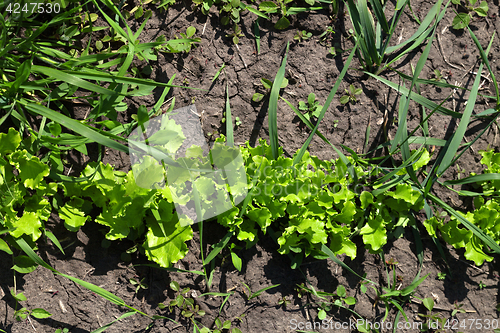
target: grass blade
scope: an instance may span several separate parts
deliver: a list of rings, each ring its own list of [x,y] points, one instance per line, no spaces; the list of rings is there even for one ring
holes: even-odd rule
[[[277,108],[278,100],[282,82],[284,78],[288,52],[289,48],[289,42],[287,42],[285,54],[281,65],[277,73],[272,86],[270,94],[268,115],[269,125],[269,132],[270,142],[273,158],[276,159],[278,158],[279,150],[278,136],[277,129]]]
[[[330,259],[339,265],[344,269],[352,273],[356,276],[361,279],[369,282],[373,284],[377,285],[376,283],[366,278],[361,276],[358,274],[343,262],[336,257],[336,256],[326,245],[322,244],[321,249],[321,251],[325,253]]]
[[[260,53],[260,32],[259,19],[257,18],[254,24],[254,32],[256,47],[257,55],[261,54]]]
[[[453,135],[450,142],[448,146],[445,146],[445,152],[440,165],[439,166],[436,171],[436,176],[440,177],[451,165],[452,160],[458,150],[459,146],[465,135],[468,126],[470,121],[471,115],[475,105],[479,87],[481,80],[481,75],[483,64],[481,64],[479,68],[472,88],[468,100],[467,105],[464,112],[457,129]]]
[[[495,30],[493,33],[489,43],[487,51],[485,52],[477,38],[471,29],[470,26],[467,25],[469,32],[479,51],[481,58],[483,62],[486,66],[492,79],[494,88],[495,88],[496,97],[496,101],[497,107],[500,106],[500,94],[498,84],[495,76],[490,65],[487,55],[488,51],[490,48],[492,43],[495,36]]]
[[[67,83],[78,87],[87,90],[97,93],[105,95],[115,95],[116,92],[86,81],[75,75],[66,73],[62,71],[55,69],[37,65],[33,65],[31,68],[32,72],[43,74],[55,79],[55,80]],[[79,72],[75,72],[76,75]]]
[[[136,312],[134,311],[129,311],[111,322],[91,332],[92,333],[99,333],[103,332],[113,324],[116,322],[120,321],[120,320],[136,314]]]
[[[500,173],[486,173],[488,174],[483,174],[471,176],[465,178],[453,180],[446,181],[442,184],[447,185],[461,185],[473,183],[479,183],[483,182],[488,181],[500,180]]]
[[[453,111],[443,107],[416,93],[410,94],[410,99],[420,104],[428,109],[435,110],[441,114],[451,116],[457,118],[461,118],[462,114]],[[386,79],[376,75],[368,72],[363,72],[385,84],[391,88],[408,97],[409,93],[408,89],[401,86]]]
[[[374,11],[376,17],[383,31],[387,34],[389,33],[389,28],[387,20],[385,15],[384,10],[380,2],[380,0],[371,0],[370,3],[372,4]]]
[[[233,232],[228,232],[214,247],[213,249],[205,259],[203,263],[204,266],[211,262],[227,245],[229,241],[234,234]]]
[[[44,232],[47,237],[52,241],[61,252],[61,253],[65,255],[64,249],[62,247],[56,236],[51,232],[46,229],[45,228]]]
[[[374,22],[373,18],[368,9],[367,2],[366,0],[358,0],[357,5],[358,10],[360,18],[360,22],[362,29],[362,37],[365,43],[372,61],[375,65],[379,66],[381,62],[381,55],[379,55],[378,50],[376,45],[376,41],[374,27]]]

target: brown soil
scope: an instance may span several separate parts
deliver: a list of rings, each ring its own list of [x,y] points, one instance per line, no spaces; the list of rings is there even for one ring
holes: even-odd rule
[[[321,103],[325,100],[342,68],[347,52],[332,58],[327,51],[335,41],[345,50],[353,46],[346,33],[350,26],[348,16],[334,21],[336,32],[328,46],[321,45],[317,38],[331,22],[327,10],[293,17],[291,27],[284,32],[273,29],[274,22],[261,21],[261,54],[255,53],[252,25],[256,15],[246,12],[240,24],[245,37],[240,38],[240,54],[218,21],[216,12],[207,17],[180,4],[162,14],[154,13],[141,38],[141,42],[152,41],[161,34],[170,35],[193,25],[202,39],[200,45],[187,54],[159,54],[151,79],[166,83],[175,73],[178,86],[186,77],[190,87],[208,90],[202,91],[176,88],[169,94],[176,97],[176,108],[194,103],[202,117],[204,133],[223,132],[225,127],[221,122],[225,101],[225,87],[228,80],[232,113],[243,122],[235,131],[235,141],[242,143],[248,140],[253,145],[261,138],[268,139],[267,103],[252,103],[252,96],[258,89],[260,78],[273,79],[282,61],[280,53],[285,42],[290,41],[286,77],[291,81],[282,96],[295,105],[313,91]],[[243,260],[243,271],[238,273],[226,252],[217,260],[211,291],[234,293],[222,309],[221,318],[244,332],[296,332],[295,328],[311,331],[332,331],[336,324],[356,319],[350,312],[334,308],[326,315],[333,325],[319,330],[304,325],[319,323],[316,306],[305,307],[313,300],[306,296],[299,298],[296,285],[308,281],[317,291],[334,292],[338,285],[346,286],[348,296],[355,296],[358,302],[352,309],[374,323],[382,320],[385,310],[382,302],[376,302],[374,289],[369,288],[366,294],[360,293],[360,279],[330,261],[310,261],[303,263],[300,270],[291,270],[289,258],[277,254],[277,247],[271,237],[260,234],[257,246],[238,253]],[[126,303],[150,315],[162,315],[177,321],[157,320],[148,332],[192,332],[194,326],[177,311],[158,310],[158,302],[167,303],[175,297],[168,284],[174,281],[201,294],[207,291],[201,275],[172,273],[136,264],[146,264],[144,257],[136,255],[130,265],[121,260],[121,254],[134,244],[127,241],[115,242],[107,249],[102,247],[103,234],[96,224],[89,223],[77,233],[68,232],[58,220],[50,219],[47,226],[67,247],[63,256],[52,244],[39,241],[39,255],[57,270],[98,285],[121,297]],[[41,268],[27,275],[13,275],[11,259],[0,251],[0,312],[5,314],[0,326],[5,332],[53,332],[58,328],[68,328],[71,333],[91,332],[127,312],[68,280]],[[446,264],[432,240],[424,239],[424,266],[420,275],[430,274],[417,290],[416,297],[436,297],[436,312],[451,320],[451,312],[459,303],[467,313],[457,313],[458,325],[445,331],[490,332],[494,330],[475,327],[479,320],[498,324],[499,259],[477,268],[463,258],[463,252],[445,246]],[[357,152],[363,152],[365,128],[371,118],[370,151],[384,141],[381,120],[387,110],[391,124],[390,133],[395,134],[399,94],[375,80],[350,69],[340,87],[338,97],[351,84],[364,89],[357,104],[342,106],[336,97],[318,129],[336,146],[345,145]],[[453,13],[449,10],[438,28],[439,39],[435,41],[421,78],[431,78],[435,69],[441,70],[451,84],[457,81],[469,89],[472,85],[478,53],[469,34],[450,30]],[[417,275],[418,265],[414,236],[410,232],[384,246],[385,259],[395,259],[403,288]],[[299,149],[310,133],[285,103],[279,101],[278,141],[289,157]],[[359,246],[356,260],[340,259],[360,274],[387,287],[387,278],[381,258],[364,251],[361,239],[355,239]],[[498,139],[493,130],[484,134],[459,161],[459,167],[466,169],[466,174],[480,171],[478,150],[498,146]],[[29,309],[43,308],[54,315],[48,319],[17,322],[12,318],[16,304],[9,291],[14,287],[14,278],[18,292],[23,291],[28,300],[21,305]],[[484,48],[500,25],[498,1],[490,1],[489,19],[474,19],[471,26]],[[430,120],[431,137],[448,139],[457,128],[459,122],[437,113]],[[144,316],[134,315],[112,325],[106,332],[145,332],[150,320]],[[190,253],[175,267],[189,270],[202,270],[198,236],[190,242]],[[222,302],[222,297],[205,297],[198,303],[209,312],[198,320],[210,328]],[[129,112],[118,117],[127,122],[141,104],[151,107],[162,91],[155,91],[154,95],[129,101]],[[337,158],[336,153],[316,135],[310,146],[311,153],[325,159]],[[447,97],[451,90],[422,85],[422,94],[438,104]],[[109,151],[103,160],[126,172],[130,165],[127,155]],[[468,97],[468,91],[459,91],[442,106],[461,112]],[[404,40],[413,34],[418,25],[409,13],[402,17],[400,34]],[[467,209],[468,202],[449,192],[436,188],[437,195],[459,209]],[[217,242],[225,233],[215,222],[207,222],[204,227],[209,244]],[[404,307],[410,323],[423,320],[424,307],[412,303]],[[395,65],[397,70],[409,74],[421,54],[420,50]],[[411,5],[421,20],[432,5],[433,1],[418,1]],[[254,291],[276,284],[280,285],[248,301],[242,282]],[[500,51],[499,38],[494,38],[490,60],[497,77],[500,70],[495,60]],[[420,121],[418,105],[411,102],[408,128],[413,129]],[[466,136],[471,141],[487,123],[474,119]],[[300,42],[292,40],[297,28],[314,33],[311,39]],[[149,288],[136,293],[128,279],[136,277],[147,283]],[[478,113],[491,107],[487,98],[479,97],[474,113]],[[224,62],[227,72],[213,84],[211,79]],[[493,86],[487,80],[482,94],[493,95]],[[284,296],[291,302],[286,308],[277,304]],[[381,75],[398,83],[393,71]],[[396,310],[392,307],[387,321],[395,320]],[[439,272],[448,273],[443,281],[436,278]],[[81,119],[87,110],[74,110]],[[445,177],[457,177],[454,168]],[[131,20],[132,31],[139,26]],[[357,69],[360,65],[353,61],[352,68]],[[404,329],[416,333],[418,329]],[[480,289],[481,281],[487,287]]]

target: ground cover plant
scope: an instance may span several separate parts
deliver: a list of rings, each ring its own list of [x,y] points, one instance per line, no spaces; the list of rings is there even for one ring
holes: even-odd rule
[[[129,4],[108,1],[66,2],[48,12],[47,5],[18,9],[13,2],[3,3],[0,57],[2,64],[0,132],[0,248],[4,265],[0,295],[5,301],[6,320],[0,325],[0,331],[95,332],[119,330],[141,330],[184,329],[195,332],[304,331],[333,328],[355,318],[353,329],[364,332],[378,331],[376,323],[392,324],[420,323],[423,330],[441,329],[496,329],[499,243],[498,189],[500,155],[495,150],[500,99],[496,76],[495,53],[499,48],[497,34],[482,34],[472,24],[499,24],[480,3],[463,3],[467,13],[456,14],[457,2],[436,1],[419,13],[411,2],[347,1],[343,4],[320,2],[195,2],[193,7],[173,2],[144,2]],[[457,16],[465,29],[459,40],[475,52],[473,57],[461,57],[471,68],[451,66],[441,48],[447,17],[457,30]],[[192,139],[180,129],[197,120],[211,142],[210,153],[204,154],[202,140],[187,148],[183,158],[178,151]],[[114,314],[98,312],[83,320],[84,309],[60,298],[62,294],[83,298],[81,304],[112,302]],[[171,27],[170,34],[149,30],[170,13],[194,16]],[[71,256],[86,264],[80,243],[97,251],[92,266],[75,274]],[[319,64],[340,63],[333,77],[317,70],[316,65],[295,56],[302,49]],[[114,256],[120,264],[134,262],[102,283],[99,276],[110,271]],[[160,126],[144,140],[134,136],[134,130],[147,128],[157,118]],[[451,74],[431,66],[429,58],[464,74],[461,80]],[[194,102],[200,106],[181,122],[178,107]],[[477,290],[476,298],[489,300],[480,310],[471,300],[471,289]],[[235,180],[227,173],[210,174],[229,167],[244,178]],[[478,322],[468,311],[472,306],[489,321]],[[458,283],[464,288],[452,297],[446,285]],[[449,133],[439,136],[436,126],[448,121]],[[481,272],[479,276],[463,276],[461,266]],[[440,264],[431,272],[425,263],[430,256]],[[140,152],[140,163],[119,163]],[[191,205],[191,213],[179,214],[179,205]],[[321,28],[313,25],[314,17],[323,17]],[[411,258],[398,251],[405,243]],[[45,304],[33,289],[47,294]],[[473,11],[486,21],[470,20]],[[473,170],[462,166],[481,160]],[[62,287],[41,286],[39,280]],[[329,54],[341,42],[340,53]],[[402,34],[407,24],[415,29]],[[377,267],[370,272],[365,262]],[[327,271],[329,279],[319,279]]]

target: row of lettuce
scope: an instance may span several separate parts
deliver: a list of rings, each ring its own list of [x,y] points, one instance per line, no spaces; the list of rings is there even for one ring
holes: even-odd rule
[[[264,234],[271,232],[279,244],[279,253],[291,255],[295,263],[300,263],[306,256],[325,257],[320,248],[324,243],[336,254],[345,254],[353,259],[357,255],[356,237],[360,236],[367,249],[375,253],[381,250],[391,236],[402,237],[405,228],[419,223],[414,217],[424,206],[423,198],[418,191],[403,183],[394,186],[393,190],[373,195],[368,182],[381,173],[379,168],[358,165],[350,158],[356,172],[354,179],[347,171],[347,166],[340,160],[324,161],[306,153],[300,162],[294,165],[291,158],[284,157],[282,151],[277,159],[273,159],[270,148],[263,139],[257,147],[244,146],[239,148],[245,164],[251,201],[245,207],[245,212],[241,213],[242,204],[227,208],[215,218],[205,223],[219,223],[230,231],[237,240],[250,246],[257,242],[259,231]],[[111,240],[129,239],[139,243],[141,250],[151,260],[163,267],[170,267],[186,255],[193,231],[190,221],[175,212],[175,201],[181,199],[167,187],[149,189],[138,186],[132,171],[127,172],[115,171],[111,165],[92,162],[85,167],[78,182],[53,182],[50,176],[51,168],[61,162],[48,154],[40,160],[30,148],[35,138],[30,135],[23,140],[17,130],[11,128],[0,137],[0,249],[10,254],[17,238],[22,237],[34,246],[45,230],[45,224],[51,216],[59,216],[68,230],[75,232],[85,224],[95,222],[107,227],[106,239]],[[480,239],[453,217],[449,219],[434,217],[423,222],[430,236],[441,237],[456,248],[465,248],[465,257],[478,265],[493,259]],[[476,197],[474,201],[476,209],[463,215],[496,242],[500,241],[500,204],[497,198]],[[482,152],[482,163],[487,166],[486,172],[500,172],[500,153]],[[420,169],[429,162],[431,156],[426,150],[413,166]],[[500,188],[500,181],[491,181],[480,185],[486,190],[493,192]],[[217,205],[217,195],[200,197],[207,204]],[[190,167],[198,167],[204,163],[201,156],[187,158],[194,162]],[[223,145],[223,138],[217,141]]]

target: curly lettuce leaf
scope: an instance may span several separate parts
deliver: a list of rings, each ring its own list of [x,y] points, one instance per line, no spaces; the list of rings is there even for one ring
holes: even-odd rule
[[[145,242],[142,245],[145,251],[147,257],[157,263],[162,267],[168,268],[181,259],[187,254],[188,250],[186,242],[192,239],[193,235],[193,232],[190,226],[181,226],[181,221],[177,219],[166,222],[159,222],[149,217],[147,224],[149,228],[147,233]]]

